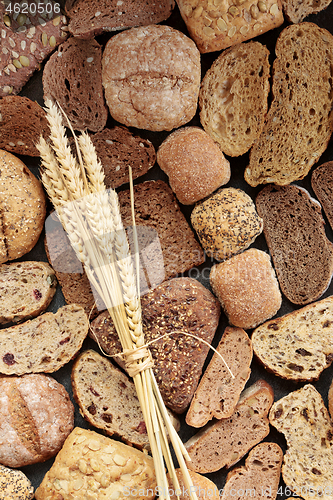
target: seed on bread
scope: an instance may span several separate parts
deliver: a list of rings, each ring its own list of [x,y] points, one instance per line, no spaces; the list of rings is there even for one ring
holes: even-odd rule
[[[22,471],[18,470],[14,470],[0,465],[0,490],[2,494],[4,499],[17,500],[32,500],[34,497],[34,489],[29,479]]]

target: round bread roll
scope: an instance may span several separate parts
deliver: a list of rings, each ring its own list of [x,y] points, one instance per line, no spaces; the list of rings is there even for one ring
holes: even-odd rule
[[[14,500],[32,500],[34,497],[34,489],[31,483],[24,473],[18,470],[13,470],[0,465],[0,491],[2,495],[0,498]]]
[[[46,206],[45,195],[41,184],[38,180],[30,171],[21,160],[6,151],[0,150],[0,263],[16,259],[29,252],[36,244],[43,228],[46,212]]]
[[[200,53],[192,40],[182,33],[170,27],[161,25],[152,25],[129,29],[112,37],[106,45],[103,56],[102,65],[102,78],[106,100],[113,118],[123,124],[153,131],[171,130],[185,124],[191,120],[196,113],[201,74],[200,63]]]
[[[65,440],[72,430],[74,425],[74,408],[64,387],[51,377],[43,374],[30,374],[20,377],[0,376],[0,464],[11,467],[20,467],[45,461],[56,455],[61,448]]]

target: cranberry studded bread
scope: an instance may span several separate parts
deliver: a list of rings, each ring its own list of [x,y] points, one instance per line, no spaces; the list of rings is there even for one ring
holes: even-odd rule
[[[12,322],[16,323],[37,316],[47,308],[51,301],[56,291],[56,280],[54,272],[48,264],[43,262],[32,262],[20,262],[0,265],[0,291],[1,295],[0,318],[0,324],[3,325]]]
[[[332,464],[333,460],[332,446],[333,442],[333,425],[320,394],[310,383],[297,391],[292,392],[274,404],[269,415],[270,424],[285,436],[288,448],[285,454],[282,469],[282,476],[286,485],[295,495],[299,495],[305,500],[313,499],[315,494],[327,500],[332,496],[333,472]]]
[[[213,338],[219,322],[220,312],[220,307],[218,302],[208,290],[196,280],[189,278],[177,278],[165,282],[141,297],[143,324],[143,330],[146,342],[160,338],[149,346],[154,362],[153,370],[163,398],[165,403],[169,408],[177,413],[183,413],[188,406],[199,381],[203,366],[209,350],[208,346],[196,339],[185,334],[194,335],[210,343]],[[92,322],[89,335],[99,343],[104,352],[113,355],[122,351],[121,346],[116,332],[108,312],[103,312],[97,319]],[[121,360],[114,358],[119,364]]]
[[[46,140],[49,135],[49,129],[44,110],[35,102],[23,96],[5,96],[0,101],[0,148],[15,154],[31,156],[41,156],[35,145],[42,134]]]
[[[241,393],[246,383],[250,376],[251,371],[250,367],[253,353],[250,339],[244,330],[237,328],[227,327],[216,350],[220,355],[215,353],[202,377],[193,397],[192,401],[186,416],[186,423],[191,426],[196,428],[205,426],[212,418],[222,419],[230,417],[233,414],[236,407]],[[234,377],[233,379],[229,371],[229,369]]]
[[[46,64],[43,73],[43,80],[44,100],[49,99],[58,102],[67,115],[72,125],[75,130],[89,130],[95,132],[102,130],[106,124],[108,113],[103,94],[101,68],[102,47],[94,40],[80,40],[72,37],[61,45],[57,52],[53,54]]]
[[[91,431],[76,427],[66,440],[62,449],[58,454],[53,465],[47,473],[35,494],[36,500],[57,499],[70,500],[76,498],[84,499],[105,500],[128,498],[128,500],[152,500],[155,496],[156,481],[153,461],[151,457],[134,448]]]
[[[320,204],[310,196],[308,192],[302,188],[295,186],[285,186],[281,187],[267,186],[257,196],[256,203],[258,214],[264,219],[264,233],[273,261],[282,292],[292,303],[303,305],[314,301],[320,297],[330,285],[333,269],[333,245],[326,237]]]
[[[289,26],[282,31],[276,43],[276,58],[273,65],[273,77],[272,92],[274,97],[261,134],[251,150],[249,166],[245,170],[245,180],[252,186],[267,183],[285,185],[305,177],[311,168],[317,161],[328,145],[333,128],[333,117],[331,110],[333,103],[331,72],[333,61],[333,36],[327,31],[310,22]]]
[[[144,419],[133,381],[117,368],[107,359],[92,350],[84,351],[78,358],[73,365],[71,378],[74,397],[80,408],[80,412],[90,424],[104,431],[107,435],[120,437],[126,443],[135,447],[149,449],[149,441]],[[170,418],[179,431],[180,422],[169,412]]]
[[[192,471],[188,471],[192,481],[194,490],[199,500],[219,500],[219,490],[215,484],[209,479],[199,474]],[[176,469],[176,473],[179,483],[180,490],[176,493],[181,493],[178,495],[178,499],[175,491],[170,491],[170,496],[171,500],[188,500],[190,496],[188,489],[187,489],[180,469]],[[171,483],[171,479],[169,473],[167,476],[170,485]]]
[[[320,202],[330,225],[333,229],[333,205],[332,201],[333,197],[333,162],[331,161],[321,165],[314,170],[312,174],[311,181],[311,185],[317,197]]]
[[[82,308],[74,304],[60,308],[55,314],[47,313],[22,324],[0,330],[0,373],[8,375],[20,375],[30,373],[51,373],[57,371],[72,359],[79,351],[88,332],[89,324],[88,319]]]
[[[174,0],[160,0],[158,3],[154,0],[104,0],[103,2],[95,0],[87,2],[86,0],[67,0],[65,5],[66,11],[70,19],[69,26],[69,30],[75,37],[82,38],[91,38],[104,32],[120,30],[133,27],[158,23],[167,19],[170,15],[174,7]]]
[[[253,2],[253,0],[245,0],[234,2],[231,0],[216,0],[213,2],[210,0],[177,0],[177,2],[181,15],[185,22],[190,35],[197,45],[201,53],[219,51],[233,45],[255,37],[279,26],[283,23],[283,18],[281,0],[261,0]]]
[[[46,203],[44,191],[39,181],[26,166],[22,161],[6,151],[0,150],[0,225],[0,264],[12,260],[19,258],[29,252],[36,244],[43,229],[46,212]]]
[[[34,489],[30,481],[24,473],[18,470],[14,470],[0,465],[0,490],[4,496],[3,497],[4,499],[17,500],[32,500],[34,497]]]
[[[251,450],[245,462],[245,466],[238,467],[228,473],[221,500],[233,499],[235,496],[235,492],[251,492],[251,496],[254,492],[256,498],[260,500],[264,500],[268,499],[275,500],[278,491],[283,453],[280,447],[276,443],[266,442],[258,445]]]
[[[313,381],[318,379],[323,370],[331,365],[333,358],[333,296],[306,306],[283,316],[267,322],[255,329],[252,335],[252,342],[254,353],[267,370],[282,378],[300,381]]]
[[[234,414],[229,418],[210,423],[189,440],[185,445],[191,459],[187,464],[188,468],[200,473],[208,473],[216,471],[226,466],[229,468],[237,462],[254,446],[263,440],[269,433],[269,425],[267,416],[274,400],[274,395],[272,387],[263,380],[259,380],[254,384],[243,392],[236,407]]]
[[[205,130],[219,146],[224,153],[230,156],[240,156],[247,152],[260,134],[263,127],[268,106],[267,99],[270,88],[269,84],[270,68],[268,59],[269,53],[266,47],[258,42],[249,42],[234,46],[220,54],[206,74],[202,82],[199,96],[200,120],[202,125]]]
[[[20,377],[0,376],[0,392],[1,396],[0,415],[0,463],[10,467],[21,467],[45,461],[56,455],[61,448],[65,440],[72,430],[74,425],[74,408],[64,387],[51,377],[43,374],[31,374]]]
[[[284,13],[286,17],[290,22],[294,23],[298,23],[302,21],[306,17],[311,14],[315,14],[325,9],[330,4],[332,0],[316,0],[315,2],[312,0],[303,0],[301,3],[297,0],[281,0]]]

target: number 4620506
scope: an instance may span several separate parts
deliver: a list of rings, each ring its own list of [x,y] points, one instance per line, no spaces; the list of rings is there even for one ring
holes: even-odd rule
[[[60,13],[60,3],[54,3],[48,2],[44,4],[39,2],[37,3],[33,2],[29,3],[9,3],[5,10],[7,13],[14,14],[29,14],[33,15],[37,14],[45,14],[43,13],[49,14],[53,13],[58,14]]]

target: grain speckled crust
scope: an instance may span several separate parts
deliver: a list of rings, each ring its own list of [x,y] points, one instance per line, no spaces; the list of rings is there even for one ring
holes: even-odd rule
[[[295,494],[300,496],[305,500],[313,499],[314,495],[326,500],[330,499],[332,495],[333,473],[332,463],[333,459],[333,425],[320,393],[312,385],[308,384],[299,390],[290,393],[272,406],[269,416],[270,424],[285,436],[288,448],[284,456],[282,468],[282,476],[285,483]],[[326,486],[331,491],[327,495]]]
[[[13,470],[6,467],[0,465],[0,490],[2,494],[4,499],[13,500],[32,500],[34,496],[34,489],[29,480],[21,471],[17,470]]]
[[[255,206],[251,198],[242,190],[231,187],[221,189],[209,198],[197,204],[193,210],[191,216],[191,222],[207,255],[212,257],[217,260],[223,261],[241,252],[250,246],[261,233],[263,229],[263,222],[256,212]]]
[[[113,36],[108,42],[103,53],[102,68],[102,79],[105,92],[105,97],[112,117],[124,125],[155,131],[169,130],[182,126],[191,120],[196,112],[201,77],[200,54],[193,41],[182,33],[168,26],[151,25],[146,27],[134,28]]]
[[[177,2],[181,15],[185,22],[190,35],[197,45],[201,53],[219,51],[230,46],[255,37],[279,26],[283,23],[282,7],[281,0],[262,0],[254,3],[253,0],[243,0],[235,3],[231,0],[216,0],[212,2],[209,0],[177,0]]]
[[[10,467],[20,467],[45,461],[56,454],[62,446],[64,441],[72,430],[74,425],[74,408],[64,387],[49,376],[40,374],[31,374],[20,377],[12,377],[0,376],[0,463]]]
[[[81,429],[76,427],[66,440],[62,449],[58,454],[52,467],[46,474],[35,494],[36,500],[70,500],[74,499],[109,500],[115,499],[122,500],[149,500],[155,497],[156,480],[152,458],[133,448],[92,431]]]
[[[43,228],[46,212],[46,206],[45,195],[40,182],[30,171],[23,162],[10,153],[0,150],[0,263],[2,263],[19,258],[29,252],[36,244]]]
[[[254,328],[276,314],[281,307],[282,299],[277,279],[268,254],[257,249],[249,249],[239,255],[237,255],[226,261],[214,266],[211,271],[210,277],[210,281],[213,291],[220,301],[231,325],[246,329]]]
[[[199,337],[210,343],[213,338],[218,325],[220,314],[220,307],[218,302],[210,292],[196,280],[189,278],[177,278],[163,283],[141,298],[143,319],[143,329],[146,342],[175,331],[188,333]],[[184,412],[188,405],[198,384],[202,369],[209,349],[206,345],[191,337],[175,333],[159,340],[149,346],[154,362],[153,370],[163,398],[167,406],[178,414]],[[108,313],[104,312],[92,323],[89,335],[93,338],[97,338],[103,350],[112,355],[121,351],[120,343]],[[120,360],[116,357],[116,361],[120,364]]]
[[[193,204],[198,201],[213,193],[216,189],[225,184],[230,180],[230,164],[217,145],[205,131],[198,127],[186,127],[178,130],[169,135],[166,139],[160,146],[157,153],[157,161],[162,170],[168,175],[170,185],[180,203],[187,205]]]
[[[306,17],[311,14],[315,14],[323,10],[330,4],[332,0],[302,0],[301,2],[298,0],[281,0],[284,13],[286,17],[290,22],[294,23],[298,23],[302,21]]]

